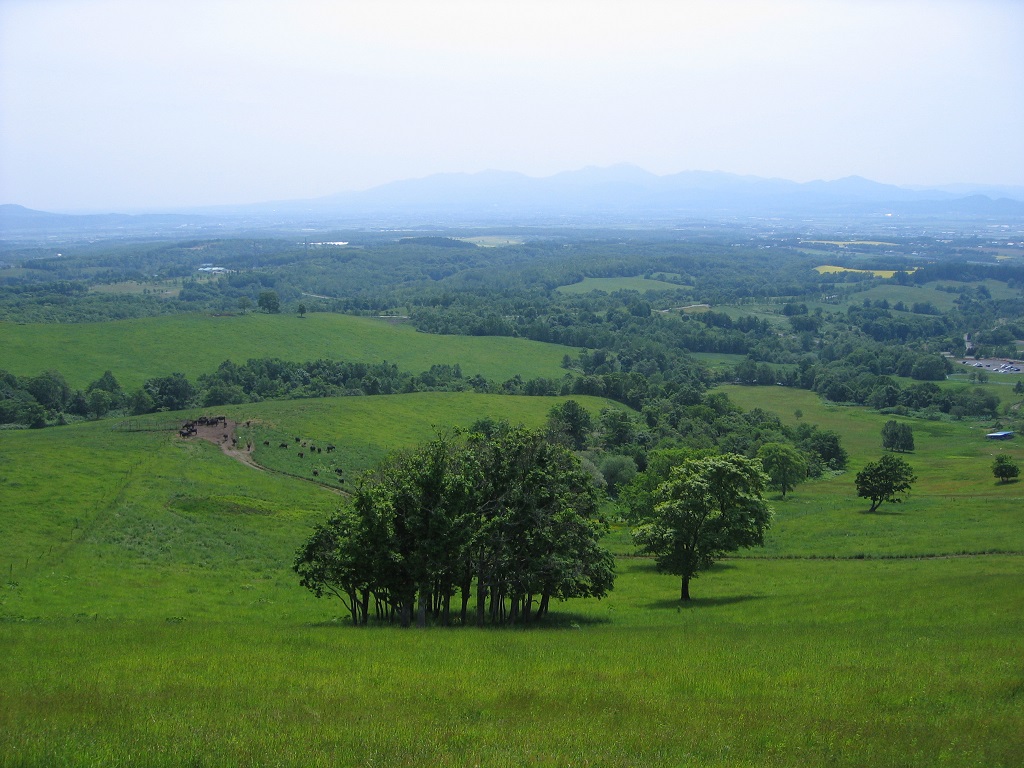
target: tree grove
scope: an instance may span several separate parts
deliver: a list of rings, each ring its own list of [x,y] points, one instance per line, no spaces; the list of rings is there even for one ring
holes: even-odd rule
[[[462,625],[470,622],[469,605],[475,599],[475,624],[529,623],[546,615],[552,598],[603,597],[614,585],[613,557],[598,544],[607,526],[596,519],[597,497],[590,478],[570,451],[545,439],[541,433],[502,424],[490,435],[442,435],[417,450],[393,455],[362,479],[349,510],[342,511],[317,528],[298,553],[294,566],[302,584],[319,596],[336,596],[345,603],[355,624],[367,623],[371,610],[384,621],[424,626],[430,621],[448,625],[457,609]],[[453,610],[452,600],[458,595],[461,603]]]

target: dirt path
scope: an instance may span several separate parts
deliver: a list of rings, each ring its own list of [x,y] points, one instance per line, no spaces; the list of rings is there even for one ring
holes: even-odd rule
[[[210,426],[197,425],[195,438],[202,439],[217,445],[225,455],[243,464],[259,471],[291,477],[309,482],[338,495],[349,496],[347,492],[319,481],[301,477],[267,467],[256,462],[252,455],[254,448],[253,444],[239,441],[236,434],[237,423],[228,419],[226,423]]]
[[[236,433],[237,423],[228,419],[225,423],[212,426],[196,426],[197,431],[195,437],[206,440],[217,445],[224,454],[238,461],[261,471],[270,471],[266,468],[255,462],[252,456],[253,447],[251,443],[238,443]]]

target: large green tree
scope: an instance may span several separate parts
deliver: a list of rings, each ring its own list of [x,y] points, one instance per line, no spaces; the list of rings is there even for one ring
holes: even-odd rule
[[[271,314],[280,312],[280,300],[278,294],[272,290],[264,290],[259,293],[257,305],[263,311]]]
[[[995,477],[1002,483],[1006,483],[1018,477],[1020,473],[1019,465],[1009,456],[1004,454],[999,454],[995,459],[993,463],[992,470]]]
[[[780,489],[783,497],[807,476],[807,461],[799,451],[792,446],[782,443],[767,443],[758,450],[757,458],[761,460],[764,470],[771,480],[772,486]]]
[[[573,449],[581,450],[586,446],[588,437],[593,427],[593,421],[588,411],[575,400],[567,400],[566,402],[554,406],[550,409],[547,422],[549,431],[556,437],[566,440]]]
[[[883,502],[898,503],[902,501],[901,494],[906,493],[917,479],[908,463],[901,458],[891,455],[884,455],[876,461],[868,463],[857,475],[855,481],[858,497],[870,498],[871,506],[868,512],[874,512]]]
[[[687,460],[672,470],[668,480],[657,489],[653,517],[635,530],[634,536],[643,553],[653,555],[658,569],[681,577],[680,600],[690,600],[689,582],[723,555],[743,547],[763,545],[765,531],[771,522],[771,509],[762,497],[770,478],[763,473],[761,462],[734,453]]]

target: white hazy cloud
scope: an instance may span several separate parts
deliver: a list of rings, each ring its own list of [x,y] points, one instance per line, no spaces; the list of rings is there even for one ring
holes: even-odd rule
[[[1024,184],[1024,4],[1011,0],[789,0],[562,1],[532,2],[241,0],[0,0],[0,200],[47,209],[120,209],[310,197],[438,172],[504,169],[540,176],[584,166],[631,162],[659,174],[698,168],[806,180],[857,174],[898,185],[968,182]]]

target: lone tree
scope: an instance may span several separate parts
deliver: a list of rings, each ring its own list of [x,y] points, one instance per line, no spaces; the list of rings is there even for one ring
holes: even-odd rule
[[[869,512],[875,512],[882,502],[899,503],[903,500],[898,496],[908,491],[917,478],[913,473],[912,468],[903,459],[890,455],[883,455],[878,461],[868,463],[857,475],[855,482],[858,496],[870,499],[872,503]]]
[[[280,312],[280,300],[277,293],[272,290],[265,290],[260,292],[257,303],[259,308],[264,312],[272,314]]]
[[[758,450],[757,458],[761,460],[764,470],[769,477],[773,487],[780,489],[783,497],[807,476],[807,462],[798,450],[791,446],[781,443],[767,443]]]
[[[574,400],[567,400],[565,403],[553,406],[549,411],[547,425],[549,431],[553,437],[560,438],[566,441],[573,450],[582,450],[586,445],[587,439],[593,427],[593,422],[589,412]]]
[[[890,420],[882,427],[882,445],[883,449],[902,452],[913,451],[915,447],[912,429],[909,425],[900,423],[894,420]]]
[[[297,313],[300,318],[304,318],[307,311],[306,305],[304,303],[300,303],[297,309]]]
[[[735,453],[687,460],[672,470],[667,481],[658,487],[652,518],[635,530],[634,536],[643,553],[655,556],[657,570],[681,576],[680,601],[690,600],[689,582],[723,555],[743,547],[762,545],[771,519],[771,509],[763,499],[763,492],[770,479],[763,473],[761,462]]]
[[[995,460],[992,467],[993,475],[1002,483],[1008,483],[1009,481],[1018,477],[1020,473],[1020,467],[1014,462],[1012,458],[1006,455],[998,455]]]

